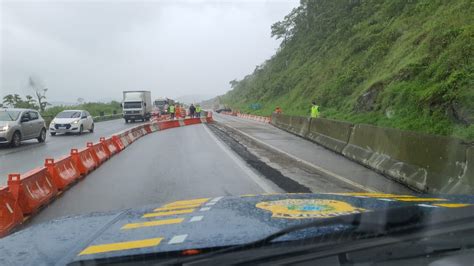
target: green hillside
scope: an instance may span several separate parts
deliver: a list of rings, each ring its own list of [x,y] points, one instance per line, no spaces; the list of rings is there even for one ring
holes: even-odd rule
[[[470,0],[385,0],[320,0],[304,1],[281,21],[272,26],[272,36],[282,40],[281,47],[274,56],[241,80],[231,82],[232,90],[220,98],[224,104],[245,112],[267,115],[278,105],[282,107],[284,114],[309,115],[309,108],[313,98],[321,106],[322,116],[336,119],[443,135],[451,135],[474,141],[474,3]],[[260,104],[262,109],[252,110],[251,104]]]

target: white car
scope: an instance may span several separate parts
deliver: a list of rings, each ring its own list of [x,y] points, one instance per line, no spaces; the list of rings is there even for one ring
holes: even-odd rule
[[[49,126],[49,130],[51,135],[53,136],[60,133],[73,133],[82,134],[86,130],[90,132],[94,132],[94,122],[92,116],[87,111],[81,110],[65,110],[56,115],[56,116],[51,122]]]

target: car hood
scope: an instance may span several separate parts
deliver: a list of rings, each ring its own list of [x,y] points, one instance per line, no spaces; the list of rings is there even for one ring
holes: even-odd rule
[[[326,218],[413,205],[419,205],[425,212],[454,208],[467,208],[474,203],[474,196],[433,196],[427,195],[419,196],[361,193],[301,194],[280,194],[250,195],[182,200],[160,205],[155,205],[115,212],[93,214],[62,218],[26,228],[0,240],[0,265],[17,264],[21,265],[56,264],[61,265],[79,261],[149,254],[175,252],[185,250],[223,247],[243,244],[257,240],[288,227]],[[314,234],[323,235],[338,230],[338,226],[328,226],[314,229]],[[291,240],[299,236],[287,235],[284,240]]]
[[[66,124],[71,123],[75,121],[80,120],[80,118],[54,118],[52,122],[59,124]]]

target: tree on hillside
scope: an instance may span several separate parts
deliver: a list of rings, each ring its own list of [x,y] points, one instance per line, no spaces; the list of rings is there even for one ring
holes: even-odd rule
[[[298,25],[298,22],[304,20],[302,17],[307,14],[306,1],[302,1],[300,6],[292,10],[289,14],[284,17],[284,20],[274,23],[271,27],[271,37],[276,37],[276,39],[283,38],[282,46],[286,45],[287,41],[292,38],[296,30],[296,26]]]
[[[49,103],[46,100],[46,93],[48,89],[44,87],[44,86],[38,79],[31,76],[30,75],[28,82],[30,87],[34,92],[37,99],[38,105],[41,112],[43,112]]]
[[[15,96],[11,94],[7,94],[9,95],[4,96],[3,101],[3,105],[6,106],[10,107],[14,107],[15,101]]]
[[[22,99],[20,95],[16,94],[10,94],[3,97],[3,105],[6,106],[14,108],[23,108],[34,109],[38,109],[38,107],[36,104],[36,102],[31,95],[27,95],[25,100]]]
[[[238,81],[234,79],[234,80],[229,81],[229,83],[231,86],[231,88],[234,88],[239,82]]]

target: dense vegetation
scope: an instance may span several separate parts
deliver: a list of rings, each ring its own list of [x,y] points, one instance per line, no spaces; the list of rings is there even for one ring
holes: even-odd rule
[[[436,134],[451,135],[474,141],[474,10],[472,0],[382,0],[302,0],[300,6],[296,8],[281,21],[272,26],[272,36],[283,40],[276,54],[240,81],[231,81],[232,90],[220,99],[225,104],[241,111],[267,115],[277,106],[281,106],[285,114],[308,115],[311,101],[316,99],[324,117]],[[263,107],[258,110],[251,109],[257,103]]]
[[[112,101],[108,103],[103,103],[95,102],[85,103],[72,106],[56,106],[48,108],[41,114],[45,117],[54,117],[58,113],[66,109],[73,109],[86,110],[93,116],[100,116],[101,114],[108,115],[115,114],[113,113],[119,114],[122,112],[122,108],[120,106],[120,102]]]
[[[46,119],[52,119],[60,112],[67,109],[71,110],[76,109],[82,110],[86,110],[93,116],[107,115],[116,114],[120,114],[122,110],[120,103],[116,101],[112,101],[108,103],[95,102],[83,103],[75,105],[70,106],[72,105],[64,106],[65,105],[48,107],[49,104],[45,101],[44,100],[45,106],[42,111],[37,100],[31,96],[27,94],[24,100],[20,95],[16,94],[10,94],[3,97],[3,101],[0,107],[25,108],[39,110],[42,116]],[[45,100],[47,99],[43,96]]]

